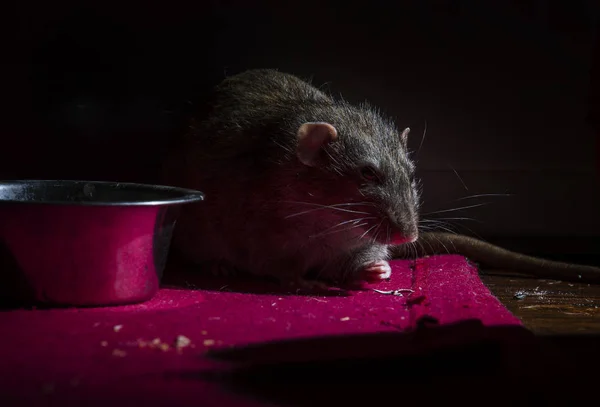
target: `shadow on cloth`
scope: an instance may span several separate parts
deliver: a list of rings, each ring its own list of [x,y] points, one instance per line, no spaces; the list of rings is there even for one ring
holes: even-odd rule
[[[600,359],[600,336],[539,337],[521,326],[485,327],[478,321],[467,321],[452,325],[438,326],[421,321],[417,329],[408,333],[387,333],[326,337],[265,343],[246,347],[212,352],[210,356],[216,360],[231,363],[226,371],[182,372],[171,375],[180,379],[216,382],[233,391],[277,405],[306,406],[343,404],[348,405],[389,402],[399,405],[411,402],[456,401],[464,405],[486,405],[542,403],[546,405],[571,404],[576,401],[600,400],[600,393],[595,391],[596,373],[585,373],[585,367],[596,368]],[[482,400],[477,394],[486,394]]]
[[[361,290],[363,287],[359,285],[355,286],[325,290],[318,289],[310,291],[305,289],[292,288],[284,286],[274,279],[265,277],[263,278],[242,273],[238,273],[233,276],[216,276],[198,268],[201,267],[186,262],[178,258],[170,260],[163,278],[163,286],[170,288],[200,289],[208,291],[224,291],[242,293],[261,294],[284,295],[298,295],[302,296],[319,294],[317,295],[330,297],[351,296],[350,290]]]

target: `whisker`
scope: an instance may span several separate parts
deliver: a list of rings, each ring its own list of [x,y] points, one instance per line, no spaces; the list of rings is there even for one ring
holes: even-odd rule
[[[450,167],[466,190],[468,191],[468,188],[463,180],[458,173],[454,168]]]
[[[432,247],[431,243],[427,242],[427,243],[430,247],[430,249],[433,253],[434,249],[433,251],[433,245]],[[423,243],[422,241],[421,243],[421,247],[424,248]]]
[[[432,219],[424,219],[419,221],[419,224],[423,223],[428,224],[434,224],[442,223],[442,220]]]
[[[325,205],[312,202],[296,201],[277,201],[281,203],[300,204],[312,206],[329,208],[329,207],[352,206],[376,206],[374,203],[366,201],[364,202],[355,202]]]
[[[485,241],[487,241],[478,234],[470,228],[464,225],[456,225],[461,227],[465,229],[466,229],[470,232],[476,237],[480,240]],[[483,223],[482,221],[481,223]]]
[[[483,197],[504,197],[513,196],[513,194],[474,194],[476,195],[472,195],[456,199],[453,201],[460,201],[468,199]]]
[[[412,252],[413,248],[412,247],[412,243],[406,243],[402,245],[403,249],[406,249],[403,251],[404,257],[405,257],[410,259],[412,256]]]
[[[321,207],[320,207],[304,211],[292,214],[285,217],[285,219],[287,219],[305,214],[313,212],[320,210],[328,209],[332,209],[337,211],[349,213],[362,214],[368,215],[370,213],[363,211],[357,211],[340,208],[324,206],[323,206]]]
[[[427,128],[427,122],[425,119],[424,124],[424,129],[422,137],[422,139],[418,148],[417,151],[416,155],[418,156],[423,145],[425,139]]]
[[[481,222],[480,220],[474,218],[462,217],[449,217],[447,218],[426,219],[420,221],[429,222],[441,221],[450,220],[466,220],[470,221]]]
[[[378,226],[379,225],[374,225],[372,226],[363,233],[358,239],[358,240],[362,239],[366,235],[372,230]]]
[[[453,209],[449,209],[431,212],[423,214],[421,215],[424,216],[425,216],[433,214],[443,213],[457,211],[465,209],[473,208],[483,206],[489,204],[487,203],[480,203],[482,204],[477,204]]]
[[[349,206],[376,206],[370,202],[346,203],[328,205],[324,205],[315,203],[298,201],[280,201],[280,203],[285,203],[305,205],[314,207],[315,208],[286,216],[285,219],[316,211],[325,209],[329,209],[336,210],[342,212],[364,214],[370,214],[363,211],[359,211],[348,209],[342,208]]]
[[[405,243],[398,246],[402,248],[402,250],[401,254],[403,259],[410,259],[412,256],[413,250],[413,246],[412,248],[413,243]],[[399,253],[401,252],[398,252],[398,249],[396,249],[397,253]]]
[[[381,227],[383,223],[383,220],[381,220],[374,232],[372,239],[371,237],[371,242],[375,243],[376,242],[380,232],[381,232]]]
[[[450,251],[448,249],[441,240],[434,235],[434,236],[439,243],[443,246],[447,253],[448,254],[450,254]]]
[[[320,233],[316,235],[312,235],[308,237],[310,238],[317,238],[336,233],[340,233],[346,231],[351,230],[355,228],[364,226],[368,225],[368,222],[363,222],[365,223],[355,224],[350,227],[338,230],[329,231],[328,233]]]
[[[411,242],[410,245],[411,249],[410,252],[409,257],[415,260],[418,258],[418,253],[416,245],[417,245],[417,242]]]
[[[453,228],[452,230],[452,226],[456,226],[455,225],[449,222],[443,221],[433,221],[433,225],[427,225],[430,229],[431,230],[441,229],[455,234],[457,233]]]
[[[457,232],[449,228],[443,227],[445,226],[439,226],[438,224],[437,228],[443,230],[452,234],[457,234]]]
[[[317,235],[313,235],[313,237],[317,237],[329,231],[349,223],[353,223],[355,224],[365,220],[376,219],[376,217],[370,216],[372,217],[367,217],[349,220],[338,223],[322,231],[318,234]]]

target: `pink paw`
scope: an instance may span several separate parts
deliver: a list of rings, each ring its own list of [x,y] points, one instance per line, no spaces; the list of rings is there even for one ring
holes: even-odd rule
[[[361,273],[361,278],[369,282],[379,282],[391,278],[391,268],[388,262],[384,260],[380,260],[369,264],[365,266]]]

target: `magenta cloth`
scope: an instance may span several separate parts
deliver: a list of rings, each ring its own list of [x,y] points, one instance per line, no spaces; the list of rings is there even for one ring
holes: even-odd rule
[[[476,318],[486,325],[518,325],[522,324],[490,292],[480,280],[476,269],[462,257],[452,255],[423,258],[415,262],[394,261],[391,281],[369,287],[380,290],[413,289],[413,293],[402,296],[383,294],[367,290],[354,292],[349,296],[313,296],[232,292],[226,287],[215,289],[163,288],[153,300],[143,304],[109,308],[36,310],[11,310],[0,313],[0,329],[2,336],[0,351],[2,391],[0,405],[106,406],[115,404],[116,400],[148,406],[185,406],[192,399],[201,400],[204,406],[248,406],[265,404],[226,391],[209,381],[178,379],[175,373],[217,367],[217,362],[202,355],[208,350],[274,340],[338,334],[401,331],[413,328],[417,320],[426,315],[437,319],[442,325]],[[180,334],[191,340],[189,345],[177,351],[172,345]],[[152,345],[147,343],[157,338],[166,345]]]

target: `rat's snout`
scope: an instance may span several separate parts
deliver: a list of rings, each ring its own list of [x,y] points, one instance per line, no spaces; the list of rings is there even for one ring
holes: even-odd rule
[[[388,220],[387,231],[386,235],[387,239],[387,244],[402,244],[416,242],[418,235],[417,216],[409,209],[405,210],[391,211],[387,214]]]

